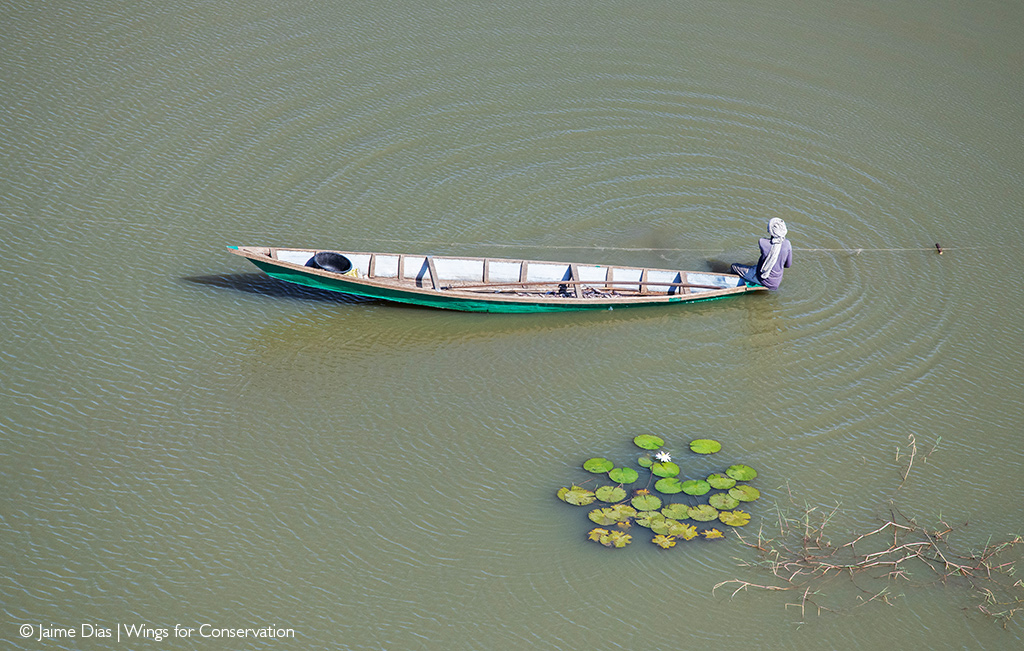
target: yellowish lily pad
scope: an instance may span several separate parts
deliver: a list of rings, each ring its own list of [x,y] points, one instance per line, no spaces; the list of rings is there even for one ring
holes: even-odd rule
[[[687,505],[678,503],[673,503],[665,506],[661,509],[661,513],[668,518],[679,520],[687,519],[689,517],[688,512],[689,507]]]
[[[750,514],[740,510],[733,511],[724,511],[719,514],[718,519],[724,524],[731,526],[745,526],[750,520]]]
[[[710,505],[720,510],[727,510],[732,509],[739,505],[740,501],[726,493],[718,493],[711,496],[708,501]]]
[[[661,508],[662,504],[662,500],[654,495],[646,494],[642,494],[634,497],[631,501],[632,506],[641,511],[655,511]]]
[[[702,522],[716,519],[719,514],[718,510],[711,506],[706,504],[702,504],[688,509],[688,514],[691,519]]]
[[[657,535],[653,538],[652,543],[664,549],[668,549],[675,546],[676,544],[675,538],[671,536],[661,535]]]
[[[575,485],[570,488],[562,487],[557,493],[558,498],[569,504],[579,506],[585,506],[594,502],[596,498],[594,492]]]
[[[611,503],[615,503],[624,500],[627,496],[626,490],[618,486],[600,486],[595,492],[596,498],[602,502]]]

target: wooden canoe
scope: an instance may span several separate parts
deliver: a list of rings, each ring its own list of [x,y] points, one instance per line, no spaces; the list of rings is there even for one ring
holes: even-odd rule
[[[338,251],[277,247],[230,246],[229,251],[246,258],[263,271],[276,279],[315,288],[387,301],[454,310],[505,313],[520,313],[607,309],[707,301],[764,289],[732,274],[623,266],[494,258]]]

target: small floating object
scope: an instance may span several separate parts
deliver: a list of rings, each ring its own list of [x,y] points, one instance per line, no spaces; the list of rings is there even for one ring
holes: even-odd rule
[[[942,255],[943,254],[943,250],[939,243],[935,243],[935,247],[938,255]]]

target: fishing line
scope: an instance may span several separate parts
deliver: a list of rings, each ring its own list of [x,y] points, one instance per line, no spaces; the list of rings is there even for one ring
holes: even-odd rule
[[[565,250],[584,250],[638,252],[688,252],[721,253],[727,250],[719,248],[686,248],[664,247],[625,247],[586,245],[551,245],[495,243],[474,243],[473,246],[483,246],[497,248],[519,248]],[[856,254],[867,252],[892,252],[929,251],[941,254],[947,251],[1010,248],[1008,247],[947,247],[936,244],[928,247],[881,248],[852,247],[838,248],[821,248],[793,247],[794,251],[803,253],[812,252],[844,252]],[[463,243],[435,241],[417,241],[394,239],[376,239],[372,241],[421,246],[469,246]],[[367,238],[356,238],[365,242]]]

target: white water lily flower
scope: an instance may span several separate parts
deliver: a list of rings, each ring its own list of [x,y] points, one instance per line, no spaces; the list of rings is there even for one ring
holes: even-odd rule
[[[669,453],[665,451],[660,451],[655,454],[655,458],[660,462],[667,462],[671,461],[671,457]]]

